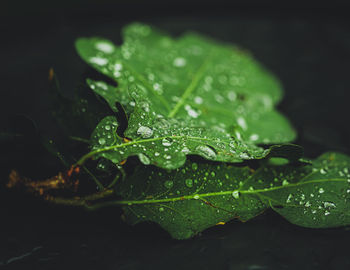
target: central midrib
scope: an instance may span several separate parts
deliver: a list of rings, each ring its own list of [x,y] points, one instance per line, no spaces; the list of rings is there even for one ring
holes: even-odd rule
[[[179,110],[184,104],[186,100],[189,96],[195,89],[202,78],[212,56],[212,52],[210,52],[201,65],[193,77],[190,84],[189,85],[184,92],[180,99],[169,113],[167,117],[169,118],[173,118]]]
[[[119,144],[113,145],[95,150],[88,153],[78,160],[78,162],[74,165],[81,165],[89,158],[99,153],[108,151],[119,148],[125,147],[136,144],[141,144],[143,143],[157,141],[162,140],[168,138],[177,139],[186,138],[190,140],[207,141],[211,141],[215,140],[215,138],[211,139],[212,138],[206,138],[193,136],[183,135],[178,135],[176,136],[165,136],[147,139],[137,140]]]
[[[187,200],[200,200],[204,198],[220,196],[229,195],[236,191],[242,194],[246,194],[257,195],[262,193],[274,191],[275,190],[291,188],[309,184],[327,182],[343,182],[347,179],[337,178],[334,179],[318,179],[312,180],[305,182],[300,182],[283,186],[279,186],[271,188],[264,189],[248,190],[241,190],[239,189],[226,191],[207,193],[198,194],[194,194],[176,197],[152,200],[153,199],[139,200],[130,200],[112,201],[108,203],[115,205],[137,205],[152,204],[172,202]]]

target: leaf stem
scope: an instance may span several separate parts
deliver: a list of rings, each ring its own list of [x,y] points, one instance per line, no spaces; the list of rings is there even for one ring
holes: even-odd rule
[[[107,189],[110,189],[111,188],[116,184],[120,177],[122,177],[122,179],[123,181],[126,177],[126,173],[124,169],[121,165],[117,165],[118,170],[119,168],[120,174],[117,174],[113,180],[107,187]]]
[[[75,206],[82,206],[88,208],[86,209],[90,209],[92,207],[88,204],[91,202],[105,198],[110,196],[114,194],[114,190],[110,189],[106,189],[102,191],[94,194],[83,197],[69,198],[57,197],[49,196],[45,198],[47,200],[56,204],[62,205]]]

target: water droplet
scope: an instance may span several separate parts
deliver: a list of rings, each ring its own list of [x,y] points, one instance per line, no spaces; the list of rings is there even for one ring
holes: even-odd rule
[[[197,170],[198,168],[197,162],[196,164],[195,162],[191,164],[193,165],[191,166],[193,170]]]
[[[203,98],[202,98],[198,96],[197,95],[194,99],[194,102],[197,104],[202,104],[203,102]]]
[[[215,94],[215,96],[214,97],[217,102],[221,104],[223,103],[225,99],[224,100],[224,96],[223,98],[220,94]]]
[[[262,101],[265,107],[266,109],[267,107],[267,109],[272,107],[273,106],[273,102],[270,96],[266,95],[262,97]]]
[[[153,130],[150,128],[146,126],[140,126],[137,131],[137,134],[142,136],[144,138],[148,138],[152,136],[153,134]]]
[[[102,41],[97,43],[96,42],[95,46],[97,49],[105,53],[109,54],[114,52],[114,46],[111,44],[107,42]]]
[[[89,57],[89,62],[93,64],[95,64],[101,66],[106,65],[108,62],[108,60],[104,58],[98,57],[91,57],[90,59]]]
[[[327,208],[336,208],[336,205],[332,202],[324,202],[324,207]]]
[[[106,83],[102,81],[97,81],[99,82],[95,82],[95,84],[97,87],[106,91],[108,90],[108,87]]]
[[[282,183],[282,186],[288,185],[289,183],[285,178]]]
[[[117,62],[114,66],[114,70],[117,71],[123,70],[121,69],[123,68],[122,64],[118,63]]]
[[[232,192],[232,196],[236,199],[239,199],[239,195],[240,197],[239,192],[239,191],[236,190]]]
[[[158,83],[154,83],[153,85],[153,89],[159,94],[161,95],[163,92],[162,86]]]
[[[193,187],[193,180],[191,179],[186,179],[185,181],[185,185],[190,188]]]
[[[233,91],[229,91],[227,94],[227,96],[230,101],[235,101],[237,97],[237,94]]]
[[[107,141],[103,138],[99,138],[98,142],[100,143],[98,144],[104,145],[106,142]]]
[[[326,175],[326,170],[322,168],[320,169],[320,173],[324,175],[325,173]]]
[[[249,157],[249,155],[247,153],[243,152],[241,153],[239,153],[239,157],[242,159],[248,159]]]
[[[185,109],[190,117],[195,118],[197,118],[199,115],[201,113],[195,110],[189,105],[185,105]]]
[[[161,154],[159,152],[155,152],[154,154],[155,156],[159,156]]]
[[[143,164],[148,165],[150,164],[150,159],[145,155],[141,153],[139,154],[138,155],[138,156],[140,160]]]
[[[320,188],[319,191],[320,194],[324,193],[324,189],[322,188]]]
[[[248,138],[252,141],[255,141],[259,139],[259,135],[257,134],[253,134]]]
[[[212,177],[216,177],[214,176],[216,175],[214,171],[212,171],[211,174]]]
[[[106,130],[110,130],[112,128],[108,125],[106,125],[105,128]]]
[[[173,187],[174,183],[172,182],[174,181],[168,180],[164,182],[164,186],[169,189]]]
[[[197,200],[200,198],[200,197],[197,193],[193,198]]]
[[[182,57],[178,57],[174,59],[173,64],[174,66],[178,67],[182,67],[186,65],[186,59],[185,59]]]
[[[238,117],[237,120],[238,125],[244,130],[247,130],[247,125],[245,119],[242,117]]]
[[[208,146],[202,145],[200,145],[196,147],[196,151],[200,152],[199,153],[199,154],[208,159],[215,159],[217,155],[216,154],[214,150]]]
[[[159,209],[160,212],[163,212],[164,210],[163,206],[162,208],[161,206]]]
[[[162,145],[165,146],[171,146],[173,142],[172,143],[172,139],[168,138],[164,138],[162,141]]]
[[[185,147],[181,150],[181,152],[186,154],[190,152],[189,148]]]
[[[210,76],[206,76],[205,79],[205,83],[210,84],[213,82],[213,78]]]

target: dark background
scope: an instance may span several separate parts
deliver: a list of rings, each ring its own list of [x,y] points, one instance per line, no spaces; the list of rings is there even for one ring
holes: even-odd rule
[[[349,9],[341,0],[312,8],[300,1],[286,8],[274,1],[242,1],[230,6],[219,0],[212,5],[187,1],[173,2],[167,5],[151,2],[134,1],[130,2],[103,1],[97,4],[93,1],[27,2],[14,1],[10,3],[2,3],[0,23],[1,126],[4,130],[11,126],[21,130],[32,129],[30,125],[12,123],[18,115],[26,115],[35,120],[41,131],[60,132],[48,116],[48,71],[52,66],[57,73],[63,91],[69,95],[77,85],[78,79],[87,67],[76,54],[73,45],[77,37],[98,35],[120,43],[120,30],[125,24],[135,21],[150,23],[176,36],[187,30],[194,30],[220,40],[235,43],[248,50],[261,62],[278,76],[285,87],[285,97],[279,108],[292,122],[299,134],[296,143],[305,147],[306,156],[313,158],[326,151],[337,151],[350,154],[349,97],[350,24]],[[9,269],[156,269],[224,269],[246,270],[269,269],[304,269],[333,270],[350,269],[348,246],[350,235],[348,228],[320,230],[304,229],[290,224],[271,211],[244,224],[234,221],[229,224],[209,229],[194,239],[183,241],[172,240],[167,233],[154,224],[143,224],[133,227],[124,224],[120,219],[120,210],[113,208],[90,213],[78,209],[50,206],[21,192],[5,190],[4,186],[11,169],[16,168],[26,176],[36,179],[48,177],[57,173],[59,161],[49,155],[37,145],[21,141],[15,144],[10,141],[1,144],[0,215],[0,268]]]

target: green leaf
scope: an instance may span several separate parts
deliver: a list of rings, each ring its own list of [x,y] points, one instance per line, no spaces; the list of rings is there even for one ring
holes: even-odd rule
[[[121,102],[130,116],[125,136],[133,141],[124,145],[120,138],[115,140],[113,134],[101,132],[108,122],[115,122],[110,117],[101,121],[92,136],[92,151],[104,153],[99,155],[118,163],[130,155],[139,155],[142,162],[146,164],[153,164],[165,168],[176,168],[183,165],[188,154],[196,154],[211,160],[230,162],[239,162],[246,159],[263,158],[269,152],[255,145],[261,143],[284,143],[295,139],[295,132],[286,119],[274,109],[274,105],[281,99],[282,93],[280,85],[276,78],[263,68],[248,54],[231,45],[216,42],[195,34],[187,34],[178,39],[174,39],[146,25],[133,24],[125,28],[123,35],[125,41],[119,48],[107,40],[99,38],[82,38],[76,41],[76,47],[81,57],[94,68],[118,82],[118,87],[108,85],[104,82],[88,80],[90,87],[98,94],[105,98],[112,109],[116,110],[115,102]]]
[[[194,128],[189,128],[180,122],[172,121],[171,125],[161,119],[157,119],[153,124],[151,129],[147,126],[142,126],[136,131],[138,139],[127,142],[122,138],[117,135],[118,123],[115,117],[110,116],[103,119],[98,125],[92,134],[91,139],[92,151],[83,157],[77,164],[81,164],[88,158],[92,156],[97,157],[102,157],[110,160],[115,163],[118,163],[130,156],[137,155],[142,163],[147,165],[152,164],[168,169],[173,169],[181,167],[186,162],[186,155],[191,154],[199,155],[207,159],[210,159],[227,162],[238,162],[244,159],[253,159],[278,156],[287,158],[293,161],[297,161],[303,154],[302,147],[292,144],[276,145],[271,147],[270,149],[264,150],[251,144],[248,145],[241,141],[234,141],[228,137],[223,137],[219,131]],[[129,123],[133,121],[132,118]]]
[[[188,161],[185,166],[174,171],[169,171],[149,166],[140,166],[133,175],[124,182],[117,189],[124,200],[111,203],[118,205],[122,205],[128,222],[134,224],[144,221],[152,221],[158,223],[175,238],[180,239],[189,238],[210,227],[222,222],[227,222],[235,218],[246,221],[256,216],[270,207],[292,223],[305,227],[318,228],[336,227],[350,224],[350,157],[337,153],[327,153],[314,160],[312,165],[299,166],[287,165],[279,166],[273,165],[263,166],[256,171],[249,168],[226,165],[200,164]]]

